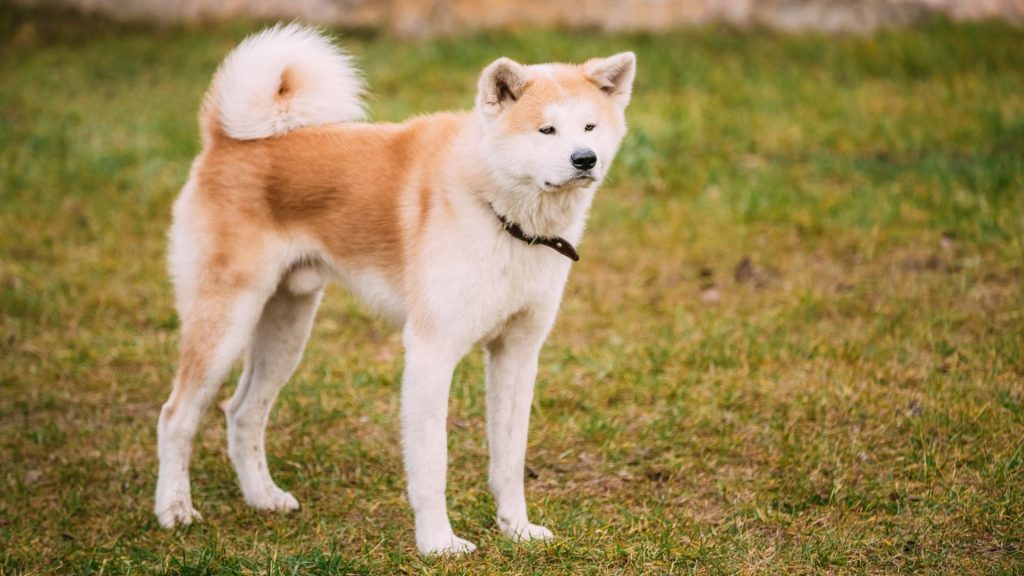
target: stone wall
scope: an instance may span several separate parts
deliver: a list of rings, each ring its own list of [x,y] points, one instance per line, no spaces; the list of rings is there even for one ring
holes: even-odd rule
[[[1024,22],[1024,0],[581,0],[569,1],[547,0],[14,0],[21,5],[67,7],[124,20],[146,20],[171,23],[229,19],[242,16],[263,19],[297,19],[334,26],[383,28],[403,36],[425,36],[493,28],[527,26],[550,26],[605,30],[645,30],[654,31],[724,20],[739,27],[761,26],[784,31],[818,30],[833,33],[866,33],[877,29],[907,25],[935,15],[943,15],[957,21],[988,19],[1000,19],[1017,24]]]

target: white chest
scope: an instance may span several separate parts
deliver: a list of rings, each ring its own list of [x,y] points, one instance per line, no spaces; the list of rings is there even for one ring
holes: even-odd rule
[[[511,316],[531,306],[556,304],[561,297],[570,269],[570,260],[546,246],[528,244],[495,231],[496,226],[459,237],[452,236],[439,238],[426,248],[419,277],[420,294],[409,297],[411,302],[423,302],[423,312],[435,321],[443,324],[445,332],[474,343],[498,328]]]

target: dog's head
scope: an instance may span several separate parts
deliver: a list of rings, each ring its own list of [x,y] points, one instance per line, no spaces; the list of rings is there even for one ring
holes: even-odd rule
[[[487,66],[480,78],[475,112],[481,116],[485,134],[481,145],[481,156],[492,176],[506,186],[553,194],[592,186],[603,179],[626,131],[624,111],[630,100],[636,64],[635,55],[630,51],[605,58],[593,59],[581,65],[549,64],[525,66],[504,57]]]

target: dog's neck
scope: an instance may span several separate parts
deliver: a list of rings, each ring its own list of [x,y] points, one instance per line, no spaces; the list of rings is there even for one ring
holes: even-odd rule
[[[574,244],[578,242],[582,236],[588,211],[593,198],[596,186],[552,193],[533,189],[500,189],[492,182],[491,187],[481,188],[482,200],[489,204],[495,212],[520,228],[525,235],[533,237],[563,237]]]

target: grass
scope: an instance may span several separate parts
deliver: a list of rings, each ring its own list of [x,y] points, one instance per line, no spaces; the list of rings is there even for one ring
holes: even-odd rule
[[[190,529],[164,532],[149,511],[155,482],[155,423],[174,369],[178,327],[163,261],[170,205],[198,148],[195,112],[215,64],[255,25],[156,29],[0,7],[0,540],[0,574],[451,573],[455,574],[1020,573],[1024,571],[1024,55],[1024,32],[999,25],[933,25],[866,38],[787,37],[714,28],[651,36],[527,31],[408,43],[367,33],[347,34],[345,43],[360,59],[373,89],[373,116],[381,121],[471,104],[476,74],[490,60],[504,54],[526,61],[577,60],[625,49],[636,50],[640,64],[628,138],[597,204],[554,331],[544,351],[532,420],[527,490],[532,515],[560,537],[549,545],[516,546],[498,536],[487,491],[481,360],[474,354],[460,366],[452,386],[450,502],[455,530],[481,546],[476,554],[456,559],[422,559],[415,555],[398,442],[397,403],[402,351],[397,336],[338,288],[330,290],[305,359],[274,411],[267,444],[275,476],[304,506],[287,517],[255,513],[244,506],[226,456],[222,416],[212,410],[198,439],[193,466],[195,500],[207,521]]]

